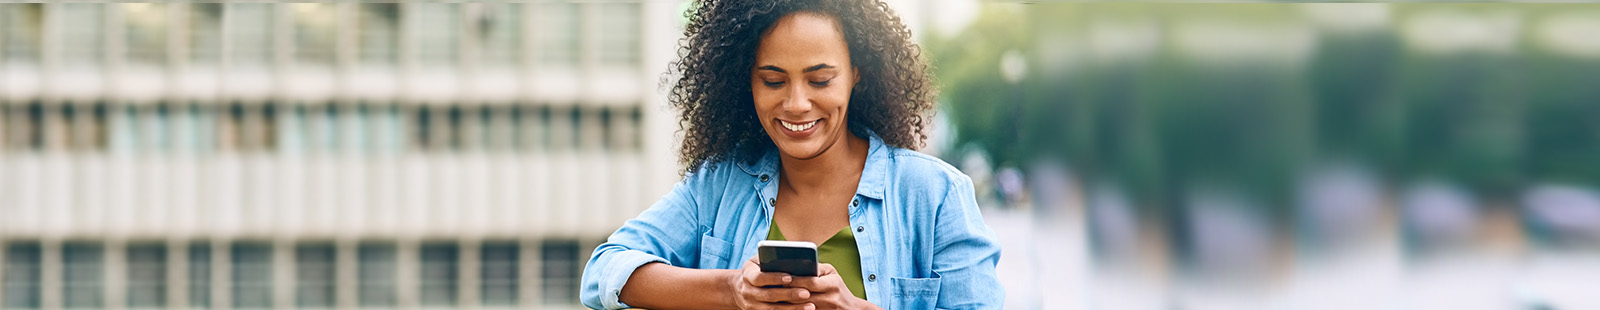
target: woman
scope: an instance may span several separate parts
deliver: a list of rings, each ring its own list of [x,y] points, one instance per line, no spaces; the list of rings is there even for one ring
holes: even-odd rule
[[[970,179],[941,160],[906,149],[922,145],[925,115],[932,106],[933,89],[908,30],[886,5],[877,0],[809,0],[741,1],[705,0],[690,11],[680,60],[672,65],[675,82],[668,101],[679,110],[685,134],[680,159],[686,167],[684,180],[653,206],[625,224],[594,252],[583,274],[582,301],[590,308],[717,309],[997,309],[1004,295],[993,272],[1001,250],[978,212]],[[753,259],[757,242],[771,239],[809,241],[819,245],[819,275],[811,278],[760,272]]]

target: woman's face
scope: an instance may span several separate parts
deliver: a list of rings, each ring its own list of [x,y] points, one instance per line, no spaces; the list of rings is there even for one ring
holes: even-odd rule
[[[780,18],[761,38],[752,72],[751,86],[757,115],[764,129],[784,155],[799,159],[812,159],[848,137],[846,114],[852,89],[859,76],[850,61],[848,46],[834,17],[812,13],[796,13]]]

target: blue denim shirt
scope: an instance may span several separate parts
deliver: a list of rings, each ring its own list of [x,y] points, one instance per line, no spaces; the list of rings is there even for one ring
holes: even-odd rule
[[[860,253],[867,300],[887,309],[998,309],[1005,297],[994,271],[1000,255],[999,243],[980,215],[970,178],[939,159],[917,152],[885,145],[879,137],[871,136],[869,155],[854,198],[848,212]],[[757,243],[767,237],[778,187],[779,160],[773,148],[752,165],[735,160],[712,163],[682,180],[656,204],[626,223],[594,251],[583,273],[581,296],[583,304],[591,308],[615,309],[629,307],[618,300],[620,292],[635,269],[650,262],[661,262],[680,267],[704,269],[737,269],[756,252]]]

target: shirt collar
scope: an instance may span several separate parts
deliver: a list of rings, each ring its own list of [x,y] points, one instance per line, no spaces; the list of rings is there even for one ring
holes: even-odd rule
[[[891,152],[890,148],[874,133],[869,133],[867,137],[870,143],[868,156],[858,185],[857,194],[879,200],[884,199],[884,191],[888,170],[887,166]],[[735,159],[736,166],[753,178],[759,178],[764,175],[769,176],[772,182],[753,182],[755,188],[762,189],[768,184],[776,185],[776,181],[779,161],[776,147],[771,147],[753,163]],[[776,189],[775,185],[772,189]]]

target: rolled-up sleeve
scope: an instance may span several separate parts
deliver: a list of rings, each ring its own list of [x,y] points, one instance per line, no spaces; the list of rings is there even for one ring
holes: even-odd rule
[[[941,279],[937,309],[999,309],[1004,300],[1004,291],[998,280],[995,269],[1000,257],[1001,248],[994,233],[984,222],[975,199],[971,178],[961,175],[954,180],[938,211],[936,223],[933,271]]]
[[[691,189],[691,177],[679,183],[666,196],[635,218],[628,221],[593,252],[583,272],[580,296],[583,304],[587,307],[597,309],[629,308],[619,300],[620,292],[636,269],[643,265],[654,262],[667,263],[676,266],[684,266],[689,257],[697,253],[698,246],[695,205]]]

